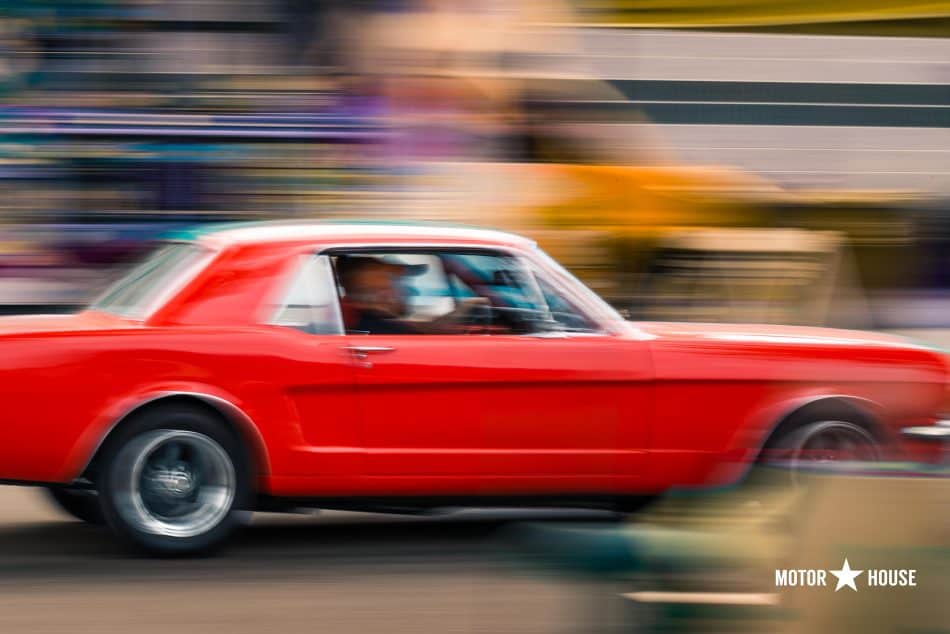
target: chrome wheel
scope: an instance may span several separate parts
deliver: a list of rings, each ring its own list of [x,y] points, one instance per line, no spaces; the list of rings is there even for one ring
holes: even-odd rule
[[[809,472],[839,471],[850,465],[856,466],[864,463],[878,461],[881,456],[878,443],[872,434],[864,428],[852,422],[831,420],[808,423],[782,437],[765,449],[760,461],[770,466],[790,470],[793,483],[798,483],[800,476]]]
[[[228,516],[235,499],[237,484],[235,468],[227,451],[211,437],[193,431],[164,429],[147,432],[137,437],[119,452],[120,461],[129,465],[125,481],[117,483],[116,510],[133,528],[149,534],[175,538],[188,538],[198,536],[212,530]]]

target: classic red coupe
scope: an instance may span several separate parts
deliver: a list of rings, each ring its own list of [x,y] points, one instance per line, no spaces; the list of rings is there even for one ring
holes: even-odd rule
[[[711,486],[736,481],[755,460],[772,461],[794,471],[810,460],[877,459],[901,453],[900,428],[933,424],[949,382],[946,356],[920,345],[880,334],[798,327],[628,322],[524,237],[484,230],[427,226],[339,223],[229,225],[178,237],[164,244],[83,312],[66,316],[11,317],[0,320],[0,392],[4,406],[0,437],[0,479],[45,486],[65,509],[87,521],[104,521],[135,545],[157,553],[187,553],[217,546],[255,509],[281,510],[305,506],[387,510],[466,504],[582,504],[607,501],[625,505],[676,486]]]

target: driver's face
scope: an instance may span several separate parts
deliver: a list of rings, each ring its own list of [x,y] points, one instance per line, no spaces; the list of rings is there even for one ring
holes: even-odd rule
[[[401,275],[399,269],[384,265],[373,265],[365,268],[357,272],[353,280],[355,288],[352,289],[354,300],[363,307],[379,311],[392,316],[402,316],[407,308],[403,289],[400,283]]]

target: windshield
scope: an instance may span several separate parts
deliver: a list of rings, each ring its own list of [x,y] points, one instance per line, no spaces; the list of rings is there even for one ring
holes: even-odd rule
[[[90,308],[94,310],[102,311],[133,319],[143,319],[162,300],[179,288],[187,281],[186,272],[196,270],[196,264],[211,252],[207,249],[191,242],[182,242],[163,245],[154,251],[142,262],[107,290]]]

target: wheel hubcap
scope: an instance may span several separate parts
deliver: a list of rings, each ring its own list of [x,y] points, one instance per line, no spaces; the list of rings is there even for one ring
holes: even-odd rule
[[[879,460],[879,453],[873,437],[864,428],[851,423],[840,421],[830,421],[813,426],[800,438],[791,450],[789,458],[794,473],[815,469],[819,470],[839,464],[870,462]]]
[[[841,461],[851,461],[874,460],[877,456],[873,440],[863,429],[852,424],[831,422],[816,429],[805,437],[799,445],[795,457],[798,462],[823,464]]]
[[[234,501],[236,482],[234,467],[228,454],[216,441],[200,433],[181,430],[158,430],[144,434],[131,443],[127,450],[130,464],[129,479],[118,495],[118,511],[130,524],[147,533],[180,538],[192,537],[203,534],[217,526],[227,515]]]
[[[188,466],[178,466],[173,470],[165,468],[159,468],[144,476],[146,480],[146,487],[154,493],[163,497],[182,499],[190,495],[197,485],[196,477]]]

